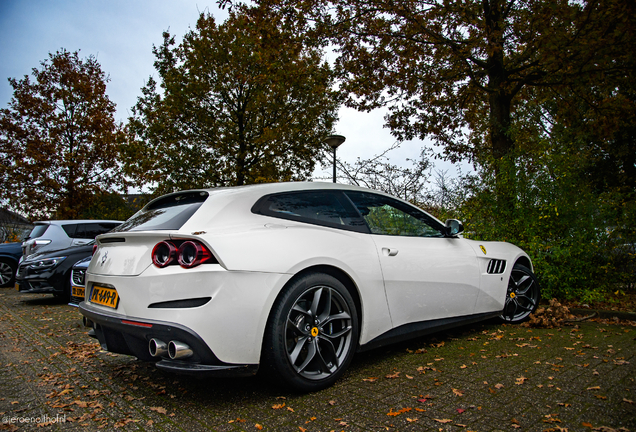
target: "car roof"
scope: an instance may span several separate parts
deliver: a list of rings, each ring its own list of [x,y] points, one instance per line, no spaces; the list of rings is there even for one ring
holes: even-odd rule
[[[57,225],[68,224],[75,223],[73,224],[88,223],[104,223],[102,222],[111,223],[117,223],[121,224],[124,221],[112,220],[53,220],[49,221],[37,221],[33,224],[46,225]]]
[[[208,192],[210,196],[219,195],[241,195],[246,198],[251,197],[259,197],[273,193],[290,192],[308,190],[347,190],[373,193],[398,198],[383,192],[353,185],[328,182],[282,182],[278,183],[267,183],[227,187],[207,188],[186,190],[170,193],[157,198],[146,204],[145,208],[151,207],[157,201],[173,195],[178,195],[190,192]]]

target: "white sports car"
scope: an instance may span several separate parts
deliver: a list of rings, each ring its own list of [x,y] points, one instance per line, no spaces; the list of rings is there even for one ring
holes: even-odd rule
[[[332,385],[349,365],[356,351],[374,348],[439,330],[495,317],[514,323],[523,321],[537,308],[540,294],[529,257],[519,247],[501,242],[482,242],[463,239],[461,222],[449,219],[445,224],[405,201],[363,188],[336,184],[297,182],[185,191],[166,195],[153,201],[111,233],[98,236],[98,246],[86,274],[85,297],[79,308],[104,349],[156,362],[158,368],[184,373],[226,375],[252,375],[262,366],[274,378],[300,391],[313,391]]]

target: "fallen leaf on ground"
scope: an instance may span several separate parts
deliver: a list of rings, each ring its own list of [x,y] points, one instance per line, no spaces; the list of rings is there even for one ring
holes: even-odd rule
[[[404,408],[402,408],[397,411],[393,411],[392,407],[389,412],[386,414],[389,416],[397,416],[403,413],[408,412],[412,410],[412,408],[408,407]]]
[[[441,423],[449,423],[453,421],[450,419],[439,419],[433,418],[433,420],[438,422]]]

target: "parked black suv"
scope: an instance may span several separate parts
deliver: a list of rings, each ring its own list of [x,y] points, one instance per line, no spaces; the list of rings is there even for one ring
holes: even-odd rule
[[[28,259],[21,262],[18,269],[15,282],[18,290],[22,293],[50,293],[68,302],[71,295],[71,272],[74,264],[83,259],[92,255],[93,246],[95,242],[94,240],[85,245],[75,246],[64,249],[29,256]]]

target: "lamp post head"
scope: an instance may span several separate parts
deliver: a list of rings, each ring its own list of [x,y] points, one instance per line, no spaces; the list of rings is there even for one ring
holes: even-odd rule
[[[324,139],[324,142],[328,144],[334,150],[342,144],[346,139],[344,136],[340,135],[330,135]]]

